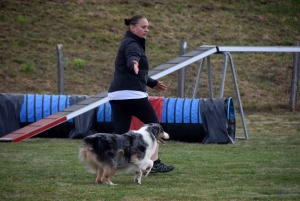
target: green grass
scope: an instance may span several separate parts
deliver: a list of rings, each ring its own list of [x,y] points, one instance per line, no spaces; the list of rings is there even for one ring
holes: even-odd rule
[[[299,114],[286,113],[279,115],[267,113],[246,114],[246,119],[249,135],[249,140],[243,140],[237,139],[234,145],[206,145],[194,143],[185,143],[173,141],[168,141],[166,145],[160,147],[160,158],[167,164],[174,164],[176,167],[174,171],[163,174],[151,174],[147,177],[142,179],[142,185],[138,185],[133,182],[133,174],[113,176],[112,180],[118,186],[107,186],[94,183],[95,175],[89,173],[84,164],[79,161],[77,157],[82,140],[62,139],[47,139],[37,138],[29,139],[19,143],[1,143],[0,162],[0,194],[1,200],[300,200],[300,168],[299,151],[300,141],[299,134],[300,130],[299,119]],[[237,135],[242,137],[243,133],[239,117],[237,117]]]
[[[235,66],[249,134],[249,141],[237,140],[235,145],[206,145],[171,141],[161,147],[160,156],[166,164],[175,164],[176,169],[171,173],[150,175],[142,180],[142,185],[136,185],[133,181],[133,175],[115,176],[112,181],[120,185],[112,187],[94,184],[95,175],[89,174],[83,164],[78,161],[77,154],[81,144],[81,140],[33,138],[17,144],[0,143],[0,200],[7,200],[242,200],[300,200],[299,119],[299,113],[281,113],[288,110],[293,57],[291,53],[232,53]],[[126,30],[122,20],[135,14],[143,14],[150,23],[150,31],[147,37],[147,52],[151,68],[166,62],[178,56],[180,40],[184,37],[188,42],[188,52],[201,45],[238,46],[290,46],[296,41],[300,41],[300,0],[275,1],[255,0],[226,1],[222,0],[203,1],[193,0],[122,1],[94,0],[81,1],[1,0],[0,8],[0,93],[32,93],[57,94],[56,44],[63,44],[66,94],[95,94],[108,89],[113,72],[114,59],[121,40]],[[177,71],[161,79],[168,85],[168,91],[158,93],[149,88],[149,94],[175,98],[178,94],[177,83]],[[224,57],[218,55],[211,55],[215,97],[218,93]],[[199,62],[187,67],[186,90],[186,97],[191,97],[199,65]],[[197,96],[203,98],[209,97],[207,70],[204,68]],[[231,76],[228,71],[224,96],[236,98]],[[243,137],[243,130],[239,121],[237,135]],[[267,111],[270,113],[256,113],[259,111]],[[298,112],[300,107],[298,100]]]
[[[212,0],[188,0],[184,1],[176,0],[139,1],[101,0],[73,1],[74,0],[59,1],[25,0],[21,1],[11,0],[1,0],[0,5],[0,92],[9,93],[32,93],[57,94],[57,88],[56,55],[55,48],[57,44],[62,44],[63,48],[65,75],[65,94],[96,94],[108,89],[113,74],[114,60],[120,42],[127,28],[123,23],[123,19],[136,14],[144,15],[148,20],[150,24],[146,50],[151,68],[158,66],[178,56],[180,40],[184,37],[188,42],[188,52],[201,45],[238,46],[290,46],[296,41],[300,41],[300,30],[299,26],[300,12],[300,5],[299,0],[276,1],[254,0],[249,1],[243,0],[236,1]],[[267,111],[270,107],[274,110],[281,110],[283,106],[288,107],[292,68],[292,53],[232,53],[240,89],[246,110]],[[176,97],[178,93],[177,72],[162,78],[168,86],[168,90],[164,92],[149,91],[150,95],[157,96]],[[213,71],[215,90],[218,90],[223,58],[217,55],[212,55],[211,60]],[[191,97],[195,80],[195,73],[198,69],[199,63],[195,63],[187,68],[186,86],[187,90],[186,97]],[[198,97],[204,98],[209,97],[207,76],[204,71],[201,81]],[[234,87],[228,75],[224,97],[235,96]],[[75,62],[79,57],[83,62]],[[299,102],[296,109],[300,108]]]

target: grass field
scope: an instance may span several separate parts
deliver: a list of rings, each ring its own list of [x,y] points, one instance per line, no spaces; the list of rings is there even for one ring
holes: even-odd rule
[[[245,115],[249,134],[249,140],[238,140],[232,145],[208,145],[170,141],[160,149],[160,157],[166,164],[174,164],[176,167],[174,171],[164,174],[151,174],[147,177],[142,179],[142,185],[138,185],[133,182],[133,174],[116,176],[112,179],[118,186],[107,186],[94,183],[95,175],[89,173],[84,165],[77,159],[78,151],[81,145],[81,140],[33,138],[16,144],[8,143],[0,143],[0,194],[1,200],[130,200],[245,200],[300,200],[300,162],[299,158],[300,144],[299,132],[300,134],[299,114],[284,113],[280,115],[265,113]],[[243,136],[241,125],[237,117],[237,136]]]
[[[292,53],[232,53],[248,129],[249,140],[236,140],[235,145],[208,145],[170,141],[160,149],[160,158],[167,164],[175,164],[175,170],[166,174],[152,174],[142,180],[142,185],[136,185],[133,181],[133,175],[114,176],[113,181],[119,186],[105,186],[94,183],[95,175],[90,174],[77,157],[82,140],[34,138],[16,144],[0,142],[0,200],[122,200],[135,201],[144,200],[276,200],[300,200],[300,145],[299,100],[295,113],[288,113],[288,107],[293,57]],[[147,55],[152,68],[164,63],[178,56],[180,39],[185,38],[188,42],[188,52],[202,45],[237,46],[292,46],[295,41],[300,41],[300,0],[277,1],[273,0],[200,0],[158,0],[152,1],[144,0],[136,1],[114,0],[48,0],[0,0],[0,93],[8,93],[57,94],[56,45],[63,44],[65,79],[65,93],[91,95],[107,90],[113,73],[114,59],[121,40],[126,30],[122,20],[135,14],[145,15],[150,24],[147,40]],[[148,94],[169,97],[177,97],[177,73],[173,73],[161,79],[168,87],[167,91],[158,93],[150,89]],[[213,55],[211,59],[215,97],[218,90],[224,60],[221,55]],[[186,97],[191,97],[199,65],[199,62],[186,67]],[[197,97],[204,98],[209,97],[207,72],[204,68]],[[229,75],[226,81],[224,97],[233,97],[237,103],[232,80]],[[243,130],[238,117],[237,136],[243,136]]]

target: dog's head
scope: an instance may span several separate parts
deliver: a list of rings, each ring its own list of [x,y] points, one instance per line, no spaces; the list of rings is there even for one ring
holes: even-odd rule
[[[142,128],[145,127],[146,131],[153,134],[154,136],[157,140],[159,142],[163,144],[165,144],[165,139],[169,139],[169,134],[165,132],[164,132],[163,128],[160,124],[156,123],[149,123],[151,124],[146,124],[142,126]]]

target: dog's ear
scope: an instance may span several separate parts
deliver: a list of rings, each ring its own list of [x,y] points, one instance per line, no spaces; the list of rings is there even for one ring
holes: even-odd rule
[[[94,140],[93,140],[92,136],[86,136],[88,137],[84,137],[83,140],[83,145],[93,145],[94,144]]]
[[[150,124],[149,125],[149,129],[152,134],[156,136],[163,131],[162,126],[160,124],[156,123],[152,123]]]

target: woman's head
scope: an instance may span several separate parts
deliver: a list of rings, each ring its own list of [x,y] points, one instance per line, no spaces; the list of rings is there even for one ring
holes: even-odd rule
[[[128,19],[123,20],[125,21],[125,25],[129,26],[129,30],[136,35],[142,38],[146,38],[147,32],[148,34],[148,29],[149,25],[147,19],[145,17],[138,15],[136,15]]]

